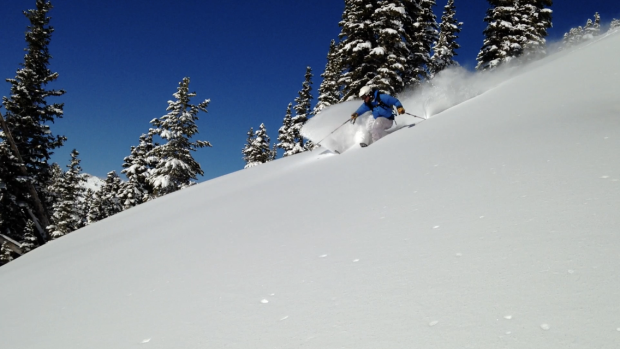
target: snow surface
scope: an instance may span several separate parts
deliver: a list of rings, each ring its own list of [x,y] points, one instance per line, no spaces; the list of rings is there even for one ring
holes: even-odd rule
[[[0,268],[0,342],[2,348],[301,348],[542,348],[620,348],[620,161],[620,100],[617,87],[620,70],[620,35],[613,35],[565,54],[552,56],[479,95],[444,111],[413,127],[402,129],[366,148],[355,148],[341,155],[328,155],[319,149],[227,175],[144,204],[94,224],[44,246]],[[419,108],[422,100],[402,98],[407,110]]]

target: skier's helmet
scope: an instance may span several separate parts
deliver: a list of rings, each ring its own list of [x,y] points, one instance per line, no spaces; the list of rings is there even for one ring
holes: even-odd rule
[[[368,95],[369,97],[372,93],[372,88],[369,86],[365,86],[360,89],[359,96],[361,98],[363,98]]]

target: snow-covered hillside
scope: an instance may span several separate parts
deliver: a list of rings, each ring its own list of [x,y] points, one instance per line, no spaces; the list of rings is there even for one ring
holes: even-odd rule
[[[547,349],[592,348],[617,349],[620,345],[620,165],[620,98],[617,86],[620,75],[620,35],[612,35],[567,54],[551,56],[487,92],[436,115],[414,127],[402,129],[365,149],[355,148],[341,155],[320,155],[322,150],[302,154],[224,176],[128,210],[50,243],[0,268],[0,343],[2,348],[276,348],[543,348]],[[414,99],[404,99],[405,108],[415,111],[420,102]]]

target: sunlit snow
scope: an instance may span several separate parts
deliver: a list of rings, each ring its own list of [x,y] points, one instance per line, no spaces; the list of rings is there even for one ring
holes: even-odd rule
[[[186,348],[391,348],[543,348],[548,349],[617,348],[620,341],[620,259],[617,252],[620,245],[620,101],[617,86],[620,75],[620,35],[613,35],[547,58],[521,71],[474,77],[459,71],[446,73],[442,93],[421,92],[400,96],[406,111],[429,118],[411,127],[402,128],[366,148],[356,147],[370,121],[365,115],[354,125],[345,123],[361,102],[349,102],[327,108],[308,124],[315,142],[343,124],[342,132],[329,142],[350,149],[338,156],[321,148],[220,177],[136,207],[58,239],[0,268],[0,342],[3,348],[51,349]],[[417,122],[398,116],[398,123]]]

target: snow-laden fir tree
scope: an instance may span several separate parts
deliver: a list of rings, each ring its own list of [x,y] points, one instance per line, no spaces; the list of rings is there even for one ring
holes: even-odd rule
[[[62,168],[56,163],[52,163],[50,166],[50,178],[48,182],[45,190],[47,194],[45,198],[46,200],[46,206],[52,208],[51,211],[53,214],[53,207],[60,202],[61,198],[61,194],[58,189],[61,183],[64,179],[64,172]]]
[[[537,60],[547,54],[546,49],[546,38],[548,35],[548,29],[552,27],[552,10],[546,7],[552,6],[552,0],[520,0],[516,2],[519,15],[518,21],[520,29],[525,37],[523,45],[523,55],[522,60],[527,61]]]
[[[38,247],[37,240],[34,232],[35,228],[34,222],[32,220],[28,220],[24,232],[24,237],[21,243],[22,254],[28,253]]]
[[[14,259],[13,255],[15,254],[9,246],[9,242],[3,241],[0,247],[0,266],[4,264],[8,263]]]
[[[600,15],[596,12],[594,16],[594,22],[592,19],[588,19],[585,27],[580,27],[572,28],[566,33],[564,35],[560,49],[563,50],[579,44],[594,38],[596,36],[600,35]]]
[[[270,140],[265,125],[261,124],[255,133],[251,127],[250,129],[246,143],[242,151],[244,160],[246,163],[245,168],[253,167],[270,161],[273,159],[273,153],[270,147]]]
[[[560,50],[563,50],[569,48],[578,44],[583,41],[583,37],[584,33],[583,28],[580,26],[576,28],[571,28],[568,32],[564,34]]]
[[[585,27],[584,28],[584,40],[588,40],[600,35],[600,20],[601,20],[600,16],[598,12],[597,11],[594,15],[594,20],[593,22],[590,18],[588,20]]]
[[[294,143],[293,149],[289,151],[287,155],[294,155],[298,153],[304,152],[313,148],[313,144],[309,141],[306,142],[301,134],[301,129],[308,120],[311,115],[311,102],[313,98],[311,94],[312,86],[312,72],[311,67],[307,67],[304,81],[302,84],[302,88],[298,93],[298,97],[294,100],[296,104],[294,105],[295,115],[291,120],[292,124],[290,128]]]
[[[139,145],[131,147],[130,155],[124,158],[123,169],[121,172],[127,177],[127,182],[122,183],[119,193],[119,199],[122,204],[124,209],[130,208],[145,202],[153,195],[153,188],[148,179],[150,170],[153,169],[158,162],[157,159],[148,156],[150,152],[154,149],[157,144],[153,144],[152,134],[142,134],[139,139]]]
[[[45,202],[45,194],[44,189],[50,177],[50,167],[47,161],[53,153],[52,150],[61,146],[67,138],[63,136],[55,136],[48,125],[63,116],[63,104],[48,104],[48,98],[62,95],[65,91],[49,89],[46,86],[58,79],[58,74],[53,72],[48,68],[50,61],[49,45],[54,28],[49,25],[50,19],[47,14],[52,8],[51,2],[46,0],[36,0],[36,8],[23,12],[30,22],[25,36],[27,45],[23,63],[13,79],[7,79],[11,86],[11,96],[2,98],[6,111],[6,123],[11,132],[27,171],[27,176],[21,175],[16,155],[2,152],[0,161],[8,171],[2,175],[3,181],[7,187],[0,206],[4,217],[12,217],[2,221],[1,231],[7,232],[18,240],[22,239],[25,226],[30,218],[28,211],[34,212],[42,222],[49,223],[49,211],[37,209],[25,183],[30,182],[34,185],[41,200]],[[4,131],[1,140],[6,143]]]
[[[430,78],[431,51],[433,44],[438,40],[438,25],[432,8],[436,5],[436,0],[402,0],[404,6],[407,12],[405,27],[406,36],[405,40],[409,53],[404,78],[406,87],[415,87]]]
[[[407,20],[407,13],[400,0],[383,0],[378,2],[378,7],[371,17],[371,26],[376,37],[376,46],[372,48],[369,54],[369,58],[377,68],[374,77],[366,84],[384,92],[393,95],[403,90],[405,86],[403,76],[409,55],[409,51],[403,39],[405,32],[404,24]]]
[[[378,67],[374,63],[369,56],[372,49],[376,47],[376,40],[374,31],[372,27],[372,16],[378,7],[377,0],[345,0],[345,7],[342,18],[339,24],[341,31],[339,35],[340,43],[339,43],[336,56],[341,65],[342,73],[338,83],[342,88],[342,100],[344,101],[356,98],[361,87],[366,86],[371,79],[375,76]]]
[[[104,183],[100,190],[91,194],[89,204],[89,210],[87,216],[87,223],[90,224],[101,220],[123,211],[123,206],[118,196],[121,185],[121,181],[115,170],[108,173]]]
[[[517,31],[515,21],[517,17],[517,9],[514,5],[514,1],[500,0],[488,0],[492,7],[487,10],[487,15],[483,20],[489,24],[484,31],[485,39],[482,47],[477,57],[478,64],[476,70],[486,70],[493,69],[501,64],[519,56],[522,52],[522,46],[521,33],[514,35]]]
[[[610,26],[609,31],[617,29],[615,28],[620,28],[620,20],[616,19],[613,19],[610,24]]]
[[[53,205],[52,225],[48,228],[52,239],[56,239],[82,227],[85,223],[85,212],[81,212],[81,202],[84,198],[84,188],[82,184],[85,181],[81,173],[79,154],[75,148],[71,153],[71,161],[66,172],[60,178],[54,191],[59,194],[59,200]]]
[[[327,57],[327,62],[324,73],[322,74],[323,80],[318,90],[318,94],[317,103],[313,111],[313,114],[317,114],[323,109],[331,105],[337,104],[340,100],[340,90],[338,81],[341,75],[340,62],[337,55],[337,46],[334,39],[330,44],[330,48]]]
[[[197,140],[193,142],[189,140],[199,131],[196,122],[200,111],[207,112],[207,107],[210,101],[209,99],[203,101],[196,105],[191,104],[191,98],[196,96],[196,92],[189,92],[190,79],[186,77],[179,84],[177,92],[173,94],[175,101],[168,101],[167,114],[158,119],[152,119],[151,124],[156,127],[149,132],[156,134],[166,141],[164,144],[156,146],[149,152],[148,156],[157,158],[158,162],[151,172],[148,180],[153,187],[155,196],[162,196],[189,186],[193,185],[197,175],[204,175],[200,165],[193,157],[191,152],[203,147],[211,147],[210,142]]]
[[[488,25],[484,32],[485,38],[483,46],[477,57],[478,64],[476,69],[481,71],[493,69],[499,66],[525,54],[524,59],[529,60],[535,59],[545,54],[545,39],[548,30],[552,25],[551,19],[552,11],[544,6],[552,6],[552,0],[488,0],[493,7],[488,10],[485,19]]]
[[[454,65],[458,66],[458,62],[454,61],[454,56],[456,56],[456,50],[460,47],[456,40],[461,30],[463,23],[458,21],[456,18],[456,7],[453,0],[448,0],[448,2],[444,9],[440,26],[438,39],[433,48],[433,55],[431,59],[431,77],[448,67]]]
[[[286,112],[283,122],[282,126],[278,129],[278,142],[276,146],[284,151],[283,157],[287,157],[291,153],[295,146],[295,139],[292,127],[293,126],[292,117],[292,103],[289,103]]]
[[[242,149],[243,159],[246,164],[243,169],[255,166],[251,156],[254,152],[253,145],[252,147],[253,143],[255,136],[255,135],[253,127],[250,127],[249,131],[247,132],[247,136],[246,143]]]

